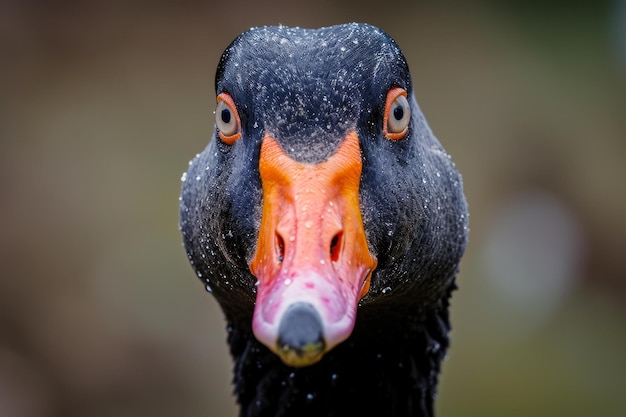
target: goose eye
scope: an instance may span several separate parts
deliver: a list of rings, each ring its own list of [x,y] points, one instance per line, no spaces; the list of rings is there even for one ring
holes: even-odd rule
[[[392,140],[401,140],[407,133],[411,115],[411,111],[407,97],[407,91],[401,88],[397,87],[392,89],[387,93],[386,106],[384,116],[384,132],[386,137]]]
[[[241,123],[232,97],[226,93],[220,93],[217,98],[217,104],[215,114],[215,120],[219,135],[223,142],[229,145],[233,144],[241,135]]]

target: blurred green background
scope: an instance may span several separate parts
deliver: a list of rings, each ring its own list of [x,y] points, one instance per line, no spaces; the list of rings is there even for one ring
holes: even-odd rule
[[[626,186],[626,1],[552,2],[529,1],[489,2],[328,1],[316,3],[231,1],[127,2],[4,0],[0,2],[0,385],[0,416],[234,416],[236,411],[222,315],[187,263],[177,228],[179,180],[189,161],[209,141],[213,122],[215,66],[223,49],[238,34],[252,25],[279,24],[315,27],[350,21],[365,21],[382,27],[399,42],[411,66],[417,98],[431,125],[464,176],[471,214],[471,238],[452,303],[453,344],[443,370],[437,405],[439,416],[626,416]]]

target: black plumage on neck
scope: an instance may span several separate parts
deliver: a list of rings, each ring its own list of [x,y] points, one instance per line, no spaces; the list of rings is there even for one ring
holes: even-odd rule
[[[449,344],[448,333],[450,329],[448,313],[448,298],[455,286],[452,282],[439,302],[425,308],[415,308],[414,303],[407,304],[396,298],[360,309],[357,324],[350,338],[327,354],[318,364],[303,368],[294,368],[284,365],[279,358],[256,340],[243,316],[229,317],[228,340],[235,362],[234,369],[235,391],[241,406],[240,417],[335,416],[359,415],[364,416],[415,417],[432,416],[438,375]]]

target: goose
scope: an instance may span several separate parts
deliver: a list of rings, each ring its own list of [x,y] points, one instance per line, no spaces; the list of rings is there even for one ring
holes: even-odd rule
[[[395,41],[379,28],[366,24],[352,23],[317,29],[278,26],[253,28],[238,36],[222,54],[215,77],[216,101],[214,134],[206,147],[190,163],[183,180],[180,202],[180,228],[188,258],[198,277],[215,298],[224,312],[229,348],[234,361],[233,382],[241,416],[433,416],[438,375],[449,344],[449,300],[468,237],[468,215],[461,177],[450,157],[433,134],[417,104],[407,62]]]

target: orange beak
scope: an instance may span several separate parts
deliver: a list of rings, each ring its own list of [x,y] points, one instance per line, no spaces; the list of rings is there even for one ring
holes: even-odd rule
[[[253,320],[253,330],[257,339],[274,351],[288,366],[306,366],[317,362],[324,353],[349,337],[354,327],[358,302],[369,291],[370,275],[378,263],[368,248],[358,200],[362,165],[358,135],[353,131],[348,133],[336,153],[325,161],[315,165],[300,163],[290,158],[280,147],[277,141],[267,134],[262,141],[259,166],[263,192],[263,208],[256,252],[249,266],[251,271],[258,278],[258,288]]]

